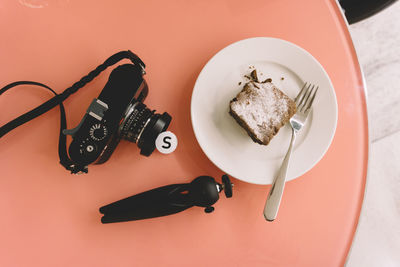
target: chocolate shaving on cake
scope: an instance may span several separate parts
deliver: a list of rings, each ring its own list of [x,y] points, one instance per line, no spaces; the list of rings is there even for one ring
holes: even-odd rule
[[[272,79],[271,78],[267,78],[267,79],[261,82],[262,83],[268,83],[272,82]]]
[[[257,72],[258,71],[254,70],[250,73],[250,76],[252,80],[253,81],[258,82],[258,79]]]

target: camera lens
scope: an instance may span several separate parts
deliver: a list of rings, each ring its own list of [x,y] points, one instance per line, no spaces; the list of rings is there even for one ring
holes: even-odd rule
[[[120,136],[124,139],[137,144],[141,151],[140,153],[143,155],[148,156],[154,151],[155,147],[155,140],[159,134],[167,129],[171,121],[171,117],[168,113],[158,114],[146,107],[146,105],[141,102],[135,102],[128,107],[125,117],[120,127]]]

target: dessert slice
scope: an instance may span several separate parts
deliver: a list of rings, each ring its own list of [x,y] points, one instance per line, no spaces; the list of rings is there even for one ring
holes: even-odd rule
[[[270,141],[278,132],[280,128],[286,124],[296,111],[296,107],[295,102],[286,95],[273,84],[271,82],[269,78],[268,81],[260,82],[254,78],[245,84],[242,90],[235,98],[230,101],[230,110],[229,112],[232,116],[247,132],[254,142],[265,145],[267,145]]]

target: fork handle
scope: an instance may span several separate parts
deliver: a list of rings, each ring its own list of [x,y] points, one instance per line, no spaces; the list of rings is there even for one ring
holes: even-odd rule
[[[264,216],[267,221],[274,221],[277,215],[279,208],[284,188],[287,171],[292,151],[292,149],[296,139],[296,134],[294,129],[292,127],[292,135],[290,145],[281,166],[277,176],[276,176],[274,180],[271,188],[268,195],[264,209]]]

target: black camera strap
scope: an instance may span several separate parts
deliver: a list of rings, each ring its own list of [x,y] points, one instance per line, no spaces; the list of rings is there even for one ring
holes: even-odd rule
[[[61,94],[57,94],[53,89],[46,85],[41,83],[30,81],[19,81],[11,83],[0,89],[0,95],[13,87],[21,85],[33,85],[42,87],[51,91],[55,96],[44,103],[0,127],[0,138],[17,127],[45,113],[58,105],[60,106],[60,131],[58,153],[59,151],[60,164],[72,173],[87,172],[86,166],[76,166],[71,160],[68,155],[66,145],[66,136],[62,132],[66,127],[66,120],[65,109],[62,102],[70,96],[95,78],[103,71],[123,59],[130,59],[134,65],[139,65],[144,69],[145,65],[139,57],[129,50],[119,52],[113,55],[106,60],[95,69],[65,90]]]

